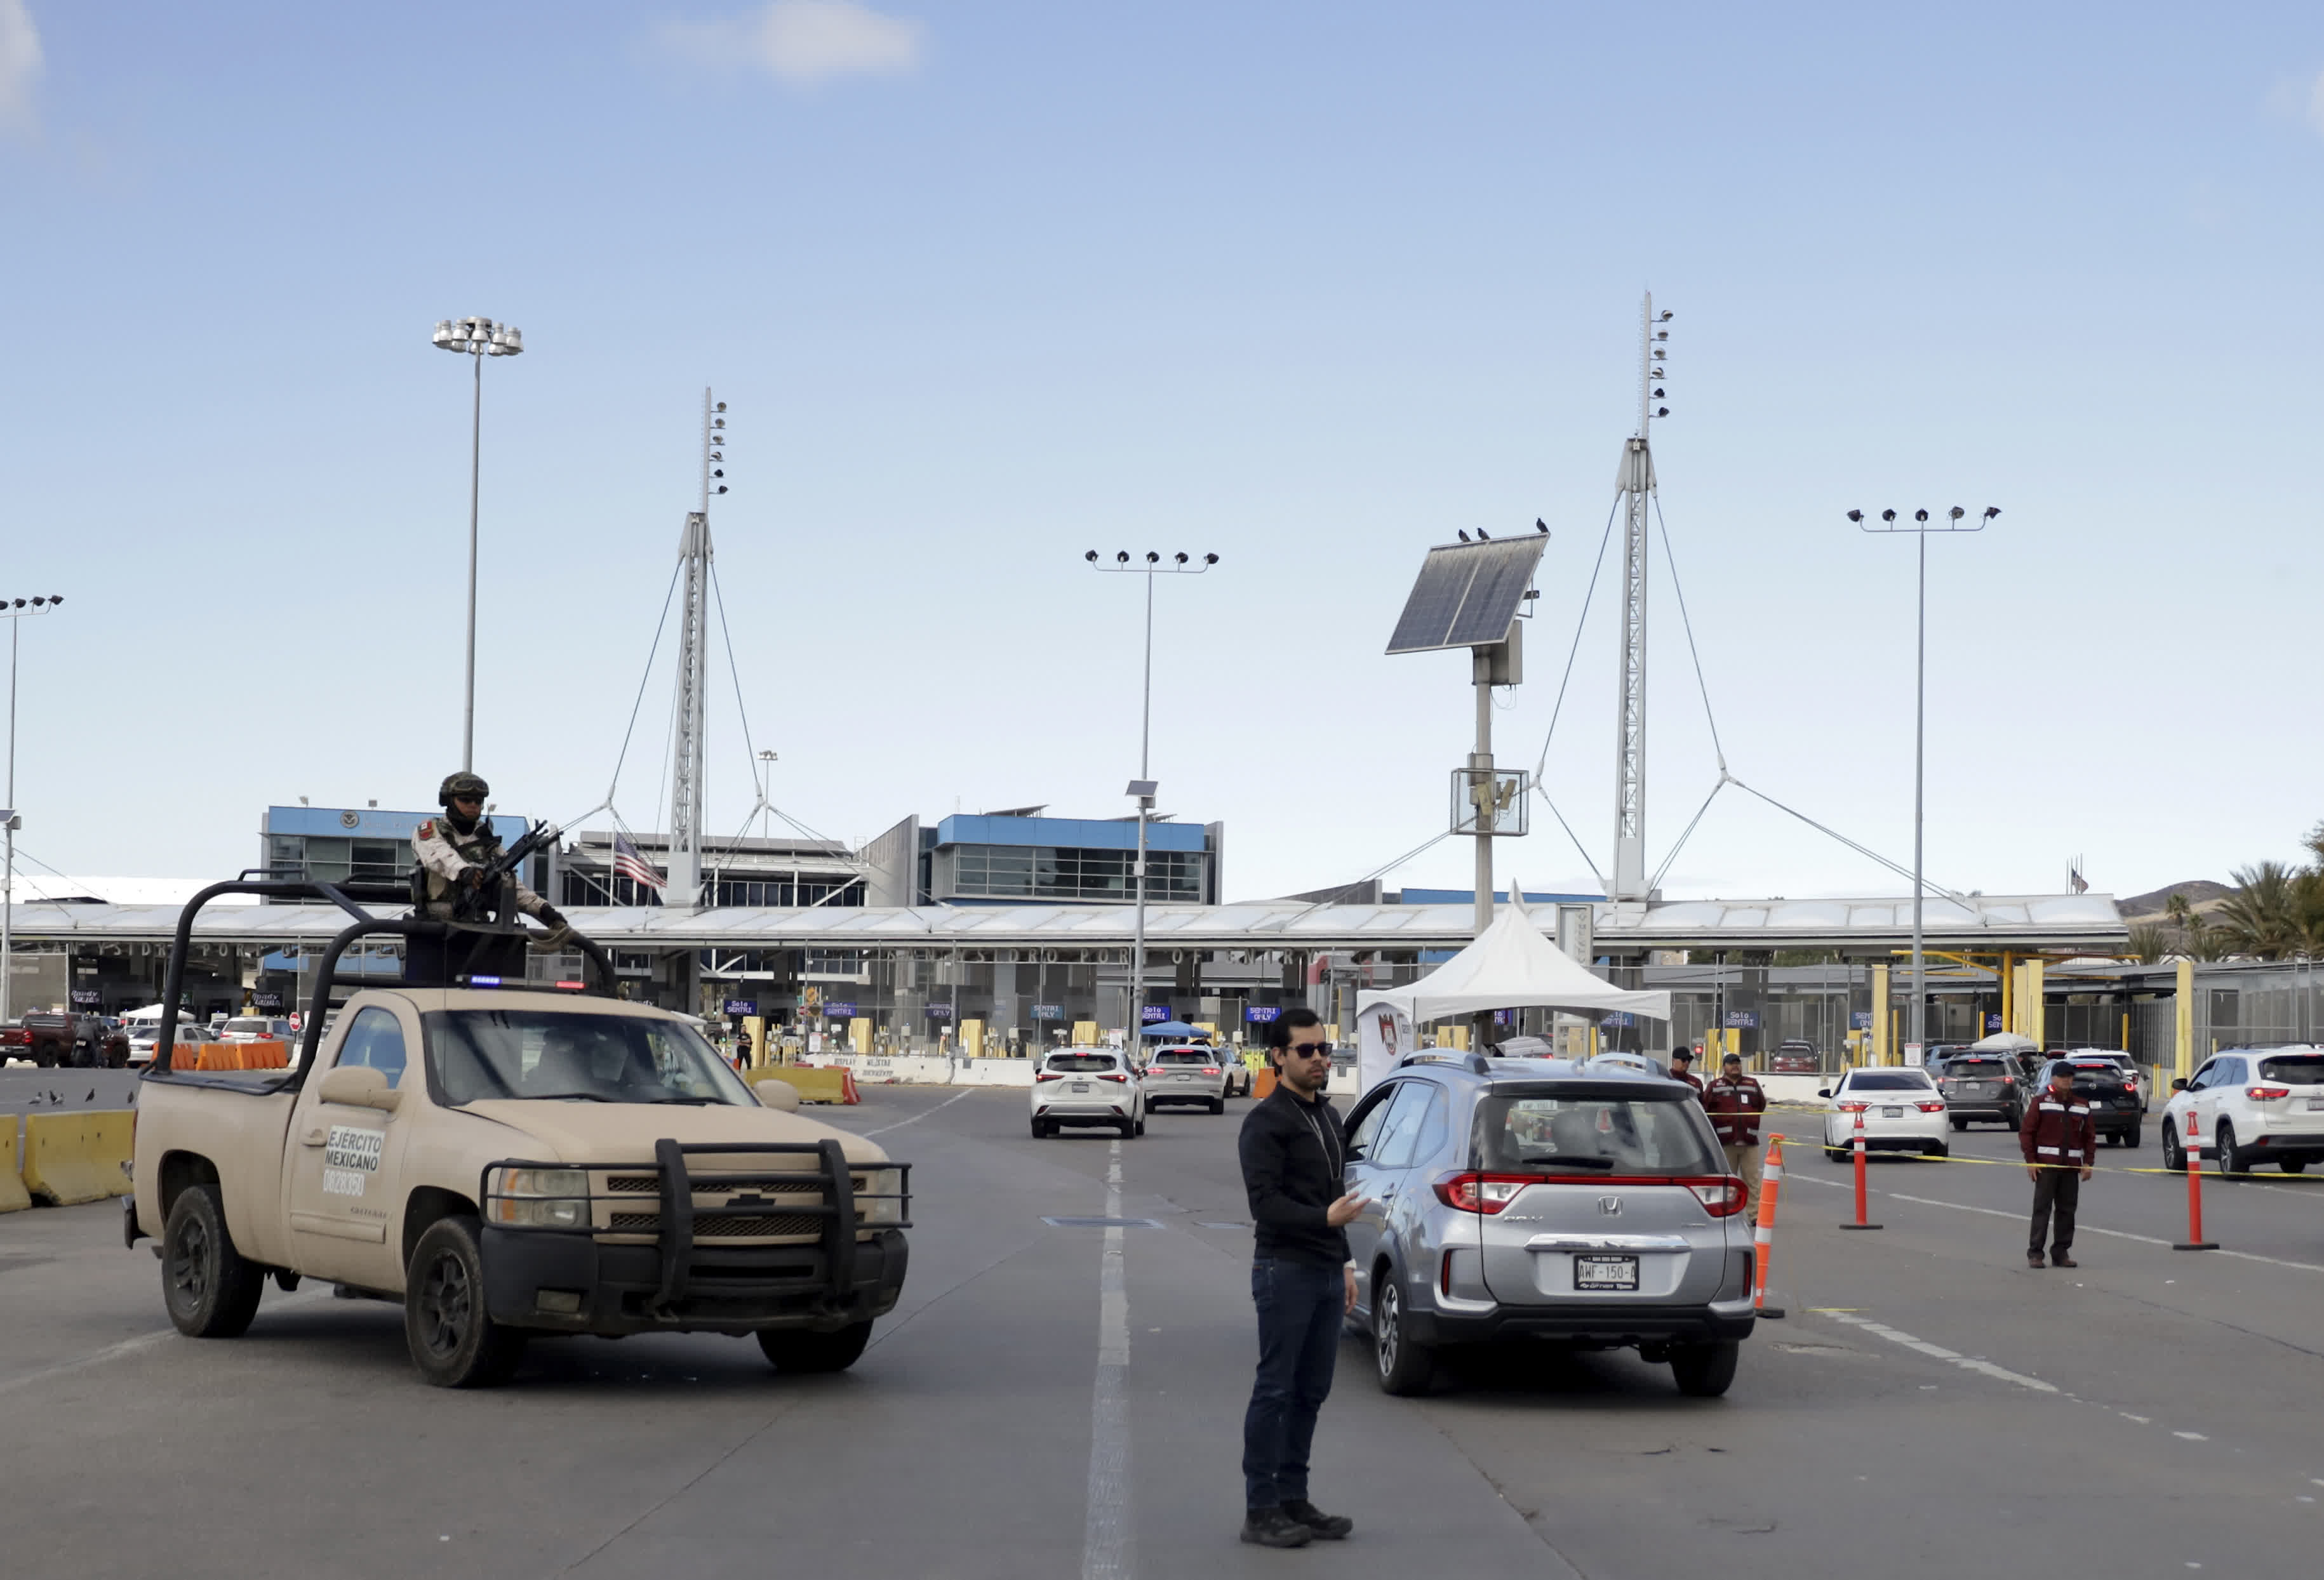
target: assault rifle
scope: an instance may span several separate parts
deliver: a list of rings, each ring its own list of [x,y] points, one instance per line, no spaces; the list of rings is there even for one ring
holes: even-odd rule
[[[460,886],[455,893],[453,918],[456,922],[474,923],[494,919],[513,923],[511,886],[514,875],[528,858],[552,844],[561,831],[554,823],[540,822],[479,869],[480,877],[475,884]]]

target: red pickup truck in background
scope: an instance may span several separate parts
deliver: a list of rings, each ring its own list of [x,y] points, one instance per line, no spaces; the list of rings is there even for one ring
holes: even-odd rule
[[[96,1015],[43,1012],[26,1013],[16,1025],[0,1026],[0,1058],[27,1059],[42,1068],[126,1068],[130,1047],[126,1033]]]

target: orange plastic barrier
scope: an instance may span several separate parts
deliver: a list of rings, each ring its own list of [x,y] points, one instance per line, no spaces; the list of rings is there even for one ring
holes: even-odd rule
[[[1776,1318],[1785,1316],[1784,1308],[1767,1306],[1766,1300],[1774,1226],[1782,1177],[1782,1136],[1776,1134],[1769,1138],[1762,1171],[1757,1218],[1754,1232],[1754,1308],[1756,1316]]]
[[[1272,1067],[1259,1069],[1254,1072],[1251,1094],[1254,1099],[1262,1099],[1271,1095],[1277,1085],[1277,1075]]]

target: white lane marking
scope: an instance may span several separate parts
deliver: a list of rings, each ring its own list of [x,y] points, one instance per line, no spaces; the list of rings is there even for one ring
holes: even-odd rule
[[[1878,1192],[1893,1199],[2024,1222],[2027,1215],[1950,1202],[1897,1192]],[[2224,1249],[2210,1254],[2303,1271],[2324,1272],[2324,1266],[2271,1257],[2256,1254]],[[2117,1238],[2156,1246],[2169,1246],[2173,1243],[2165,1239],[2079,1223],[2077,1232]]]
[[[1129,1314],[1123,1272],[1123,1229],[1117,1225],[1106,1228],[1101,1264],[1099,1348],[1093,1392],[1091,1445],[1087,1484],[1083,1575],[1085,1580],[1125,1580],[1134,1573],[1129,1554],[1129,1439],[1125,1381],[1130,1355]],[[1110,1142],[1106,1210],[1109,1219],[1121,1217],[1121,1171],[1120,1140]]]
[[[980,1089],[972,1087],[920,1113],[860,1134],[867,1137],[873,1136],[915,1123],[972,1095]]]
[[[1853,1314],[1835,1311],[1825,1313],[1836,1319],[1905,1347],[1968,1370],[2039,1392],[2059,1393],[2057,1386],[2009,1370],[1985,1360],[1970,1357],[1930,1343],[1890,1327]]]
[[[2152,1424],[2152,1418],[2136,1415],[2127,1411],[2119,1410],[2116,1412],[2124,1419],[2131,1420],[2138,1424]]]
[[[2177,1430],[2172,1433],[2173,1437],[2190,1441],[2201,1442],[2209,1440],[2206,1435],[2191,1431]]]
[[[51,1380],[143,1352],[179,1337],[175,1327],[157,1330],[111,1345],[90,1354],[1,1381],[0,1396],[11,1393]],[[269,1302],[262,1309],[275,1313],[292,1306],[305,1305],[327,1296],[327,1288],[321,1291],[300,1292]]]

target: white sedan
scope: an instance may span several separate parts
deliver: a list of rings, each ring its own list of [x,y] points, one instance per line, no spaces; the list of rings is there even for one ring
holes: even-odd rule
[[[1825,1116],[1823,1143],[1827,1157],[1837,1163],[1849,1161],[1860,1117],[1867,1151],[1904,1152],[1942,1158],[1949,1155],[1949,1119],[1946,1101],[1924,1069],[1904,1068],[1856,1068],[1846,1072],[1838,1087],[1820,1091],[1819,1096],[1831,1100],[1833,1107]]]

